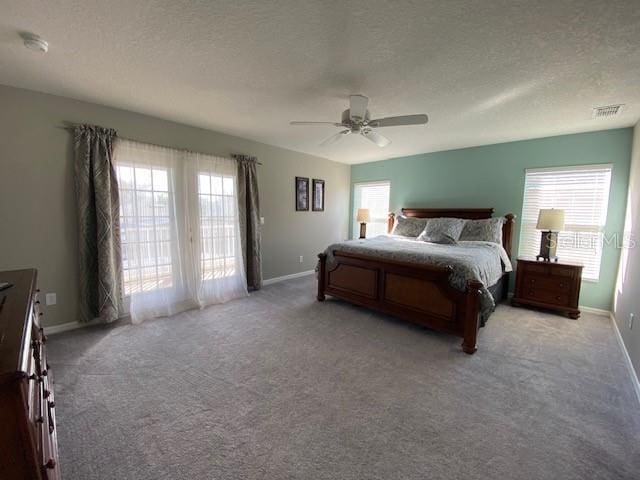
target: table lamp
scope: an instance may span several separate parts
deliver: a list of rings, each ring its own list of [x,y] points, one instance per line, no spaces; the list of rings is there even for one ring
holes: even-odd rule
[[[540,209],[537,222],[536,229],[541,230],[541,238],[540,251],[536,258],[537,260],[550,261],[558,261],[556,254],[558,232],[564,229],[564,222],[565,212],[561,209]]]
[[[360,239],[366,238],[366,223],[370,222],[370,213],[369,209],[365,208],[361,208],[357,210],[357,221],[360,222]]]

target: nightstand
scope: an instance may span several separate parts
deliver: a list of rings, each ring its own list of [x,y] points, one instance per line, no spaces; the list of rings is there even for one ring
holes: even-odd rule
[[[571,262],[538,261],[534,258],[520,257],[517,261],[516,283],[514,296],[511,303],[515,306],[527,306],[559,311],[576,320],[581,315],[578,306],[583,265]]]

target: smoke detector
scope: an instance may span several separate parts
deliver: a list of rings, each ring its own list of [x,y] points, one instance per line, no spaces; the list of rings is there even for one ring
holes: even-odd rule
[[[49,46],[48,42],[41,37],[35,34],[29,33],[22,33],[21,36],[23,40],[25,47],[36,52],[47,53]]]
[[[592,108],[592,119],[604,118],[608,118],[616,116],[620,114],[624,105],[622,104],[618,104],[616,105],[612,105],[597,107]]]

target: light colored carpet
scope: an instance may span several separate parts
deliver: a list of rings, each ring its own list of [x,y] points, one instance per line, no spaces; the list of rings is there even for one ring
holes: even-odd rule
[[[473,357],[460,353],[460,339],[412,326],[339,301],[315,302],[313,277],[272,285],[246,299],[137,325],[83,329],[50,337],[50,362],[55,376],[61,467],[65,479],[545,479],[638,479],[640,475],[640,409],[609,319],[586,314],[578,321],[501,305],[479,335],[479,351]]]

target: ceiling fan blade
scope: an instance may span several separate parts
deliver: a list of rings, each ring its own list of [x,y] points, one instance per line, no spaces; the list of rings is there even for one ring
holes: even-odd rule
[[[390,117],[383,118],[379,119],[375,119],[368,122],[368,126],[375,127],[405,126],[408,125],[422,125],[428,123],[428,116],[425,114],[417,114],[415,115],[410,115]]]
[[[294,121],[290,122],[290,125],[299,125],[297,126],[303,125],[301,126],[308,125],[325,125],[342,126],[342,124],[333,122],[324,122],[304,121]]]
[[[351,131],[347,129],[339,132],[329,137],[320,143],[320,146],[327,146],[332,144],[336,142],[342,138],[343,136],[351,134]]]
[[[368,129],[366,130],[364,129],[360,132],[363,136],[380,147],[384,147],[390,144],[392,142],[388,138],[374,131],[375,130]]]
[[[366,114],[369,100],[368,97],[361,95],[350,95],[350,118],[352,119],[356,118],[361,120],[364,119]]]

